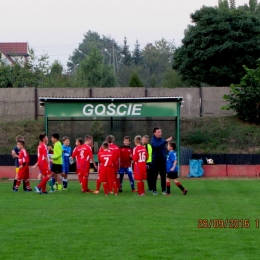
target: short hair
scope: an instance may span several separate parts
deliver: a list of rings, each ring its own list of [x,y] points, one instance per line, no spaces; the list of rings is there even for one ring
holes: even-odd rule
[[[113,143],[114,137],[113,135],[108,135],[106,138],[106,142],[111,143]]]
[[[176,150],[176,143],[174,142],[168,142],[168,145],[172,147],[173,150]]]
[[[124,139],[125,141],[125,139],[129,140],[130,143],[131,139],[129,136],[125,136]]]
[[[40,141],[44,141],[42,140],[46,137],[46,133],[40,133],[42,134],[38,134],[40,135],[38,136]]]
[[[19,143],[23,145],[24,147],[25,144],[24,140],[18,140],[17,143]]]
[[[21,141],[19,140],[24,140],[24,137],[22,135],[18,135],[17,137],[16,135],[16,142]]]
[[[80,143],[81,146],[83,143],[83,142],[82,138],[76,138],[76,141]]]
[[[93,137],[90,135],[86,135],[85,137],[85,141],[92,140],[93,140]]]
[[[141,141],[142,137],[139,135],[137,135],[137,137],[136,135],[134,139],[135,143],[141,143]]]
[[[65,136],[62,138],[62,142],[64,142],[65,140],[69,140],[71,139],[67,136]]]
[[[52,137],[58,140],[59,140],[59,133],[56,133],[52,134]]]
[[[106,141],[105,140],[102,144],[102,146],[104,149],[108,149],[109,147],[109,143]]]
[[[145,138],[149,140],[150,139],[148,135],[144,135],[143,138]]]
[[[160,128],[159,127],[155,127],[153,130],[153,134],[154,133],[158,130],[160,130]]]

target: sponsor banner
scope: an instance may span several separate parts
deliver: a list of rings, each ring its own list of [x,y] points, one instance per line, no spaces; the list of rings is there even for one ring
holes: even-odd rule
[[[45,105],[45,113],[46,117],[171,117],[178,116],[178,111],[177,107],[180,103],[176,102],[119,102],[67,102],[47,102]]]

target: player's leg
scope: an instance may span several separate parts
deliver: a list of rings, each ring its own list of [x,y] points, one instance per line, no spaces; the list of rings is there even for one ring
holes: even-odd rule
[[[26,166],[24,174],[24,180],[23,178],[25,185],[25,191],[32,191],[32,190],[29,179],[30,179],[29,168],[28,164],[27,166],[26,164],[25,168]]]
[[[176,178],[173,179],[173,181],[178,188],[182,191],[183,195],[186,195],[188,191],[189,190],[185,189],[179,181],[178,178],[178,172],[174,172]]]
[[[128,176],[130,183],[130,187],[131,185],[132,192],[136,192],[135,187],[133,176],[132,167],[128,167],[130,168],[126,168],[126,172]]]
[[[166,193],[166,163],[163,164],[163,160],[162,163],[161,162],[159,173],[160,171],[161,186],[162,194],[165,195],[166,195],[167,191]]]
[[[152,175],[151,171],[152,167],[151,169],[151,164],[147,164],[147,177],[148,191],[152,191],[153,190],[152,185]]]
[[[151,171],[151,186],[152,184],[151,188],[152,186],[153,195],[157,195],[157,185],[158,171],[158,167],[156,163],[155,162],[152,166]]]
[[[171,186],[170,179],[170,174],[167,174],[166,182],[166,186],[167,194],[165,195],[171,195],[170,186]]]
[[[123,184],[124,175],[125,171],[125,168],[120,168],[118,173],[119,173],[120,184],[120,188],[119,189],[118,188],[119,192],[123,192],[122,188]]]
[[[18,172],[16,179],[16,183],[13,190],[15,192],[17,192],[20,185],[21,181],[23,177],[23,168],[21,169],[17,168],[19,169]]]
[[[105,196],[109,195],[108,194],[108,186],[106,182],[103,183],[103,188]]]
[[[17,167],[16,166],[15,171],[16,171],[15,176],[13,183],[13,191],[15,189],[16,185],[16,184],[18,177],[19,168]]]
[[[88,166],[86,172],[87,172],[86,175],[87,189],[88,194],[89,192],[93,192],[93,190],[89,189],[88,185],[89,183],[89,176],[90,166]]]

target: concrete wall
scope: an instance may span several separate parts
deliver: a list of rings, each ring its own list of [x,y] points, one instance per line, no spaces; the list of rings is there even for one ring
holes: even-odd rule
[[[82,97],[96,97],[94,98],[103,97],[159,97],[178,96],[183,97],[183,106],[181,109],[181,117],[188,117],[213,116],[224,116],[233,114],[235,112],[231,111],[221,110],[221,107],[227,103],[223,100],[223,95],[229,93],[229,87],[205,87],[201,88],[174,88],[170,89],[162,88],[149,88],[145,90],[144,88],[91,88],[93,89],[85,88],[43,88],[37,89],[37,96],[34,88],[0,88],[0,121],[10,121],[24,119],[34,119],[36,115],[40,116],[44,116],[44,108],[40,108],[37,97],[73,97],[77,98]],[[35,107],[35,101],[36,99],[36,106]]]

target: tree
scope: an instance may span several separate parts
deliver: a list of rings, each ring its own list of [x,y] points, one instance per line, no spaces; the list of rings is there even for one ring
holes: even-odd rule
[[[232,84],[231,86],[230,95],[225,95],[224,98],[230,103],[223,109],[231,109],[237,112],[237,116],[244,121],[257,124],[260,124],[260,58],[257,62],[258,66],[256,69],[250,69],[245,66],[244,67],[246,74],[241,80],[239,84]]]
[[[235,0],[229,0],[230,8],[235,9],[236,8],[236,4]]]
[[[144,86],[137,73],[135,72],[137,71],[134,71],[130,79],[129,83],[129,87],[142,87]]]
[[[76,72],[77,84],[78,84],[83,87],[114,87],[116,83],[116,80],[114,72],[112,66],[104,63],[103,57],[100,52],[97,48],[93,48],[89,55],[80,63]]]
[[[127,39],[125,36],[124,41],[124,45],[122,47],[121,54],[123,58],[122,59],[122,65],[128,66],[131,65],[132,61],[132,57],[130,52],[129,49],[129,45],[127,45]]]
[[[244,74],[243,65],[253,68],[256,66],[255,60],[260,56],[260,17],[241,9],[236,9],[224,10],[219,8],[207,7],[205,6],[191,15],[192,21],[195,25],[189,26],[182,41],[182,46],[178,48],[174,54],[173,64],[173,68],[181,74],[184,80],[188,80],[190,84],[199,86],[203,83],[220,86],[227,86],[233,83],[238,83],[240,79]]]
[[[219,0],[218,6],[220,9],[227,10],[229,9],[229,5],[228,0]]]
[[[134,50],[132,56],[134,64],[137,65],[141,63],[142,59],[142,51],[140,49],[140,45],[137,39],[136,42]]]

